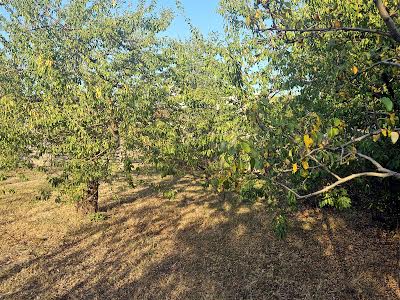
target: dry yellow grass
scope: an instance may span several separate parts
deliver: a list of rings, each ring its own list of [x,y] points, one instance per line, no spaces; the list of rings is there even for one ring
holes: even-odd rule
[[[103,186],[101,190],[101,205],[107,216],[105,221],[91,222],[87,218],[77,215],[72,205],[62,205],[49,201],[33,201],[38,189],[45,184],[45,176],[27,171],[28,182],[12,177],[0,184],[0,189],[15,189],[16,194],[0,195],[0,299],[399,299],[399,235],[390,234],[369,225],[369,218],[353,213],[338,214],[309,209],[292,216],[294,227],[285,241],[278,240],[273,236],[270,223],[271,216],[261,204],[251,207],[234,207],[201,188],[194,178],[188,177],[177,179],[144,178],[145,184],[135,189],[124,189],[122,185]],[[162,191],[171,188],[178,190],[177,199],[167,200],[162,197]]]

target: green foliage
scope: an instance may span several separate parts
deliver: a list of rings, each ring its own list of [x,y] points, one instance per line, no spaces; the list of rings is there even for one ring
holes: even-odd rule
[[[18,174],[18,176],[20,180],[25,182],[29,180],[27,176],[24,174]]]
[[[3,181],[7,179],[8,177],[6,174],[2,173],[0,173],[0,181]]]
[[[321,208],[327,206],[335,207],[335,208],[339,209],[343,209],[350,208],[351,206],[351,200],[348,196],[347,190],[346,190],[342,188],[340,189],[335,189],[324,194],[323,200],[319,204]]]
[[[288,223],[287,216],[283,214],[279,214],[274,218],[273,222],[273,226],[275,234],[279,239],[283,239],[287,236],[288,230]]]
[[[36,195],[35,200],[38,201],[46,201],[50,199],[52,193],[50,189],[48,188],[41,188],[39,191],[38,195]]]
[[[265,182],[260,180],[247,180],[241,187],[239,192],[240,198],[242,202],[251,204],[256,202],[259,198],[264,196],[265,192],[264,191]]]
[[[393,107],[393,103],[388,97],[384,97],[380,99],[381,101],[384,105],[387,111],[390,112],[392,111],[394,106]]]
[[[10,168],[33,158],[41,158],[44,154],[52,157],[53,167],[63,170],[59,180],[53,180],[53,184],[76,200],[80,200],[87,185],[93,182],[112,179],[116,173],[112,167],[121,154],[128,151],[128,140],[133,138],[130,134],[137,126],[150,103],[161,100],[165,95],[162,85],[162,75],[163,61],[160,55],[162,43],[157,34],[167,28],[173,15],[168,11],[154,12],[154,5],[149,5],[140,0],[134,9],[108,0],[91,1],[87,0],[56,1],[50,0],[29,1],[17,0],[3,2],[2,7],[7,13],[0,21],[1,34],[0,63],[5,73],[1,75],[0,102],[2,109],[0,113],[0,169]]]
[[[368,155],[395,172],[399,172],[398,151],[400,103],[397,98],[400,92],[398,65],[398,43],[395,37],[372,32],[362,33],[356,28],[365,28],[372,31],[389,32],[373,1],[358,1],[344,2],[333,0],[303,1],[248,1],[222,0],[220,11],[227,21],[228,35],[232,37],[240,36],[240,42],[235,45],[250,67],[241,69],[248,80],[244,81],[243,91],[249,102],[247,112],[254,131],[245,141],[257,141],[258,158],[263,167],[251,171],[274,182],[284,183],[300,193],[317,190],[338,180],[337,172],[343,177],[365,171],[376,171],[375,166],[366,160],[362,160],[357,153]],[[329,205],[346,209],[351,203],[349,196],[342,190],[334,190],[325,195],[321,202],[322,206]],[[392,14],[398,3],[388,0],[385,4]],[[287,200],[289,206],[295,207],[295,195],[290,193]],[[371,133],[371,137],[358,139],[366,133]],[[364,184],[373,179],[363,178]],[[355,28],[349,32],[342,27]],[[396,15],[394,21],[397,27],[398,21]],[[282,198],[280,207],[285,205]],[[240,181],[235,172],[235,180]]]
[[[226,20],[226,34],[223,38],[212,35],[206,39],[193,27],[191,38],[185,41],[160,38],[160,34],[171,23],[172,13],[167,10],[157,12],[155,2],[139,1],[135,8],[129,8],[118,2],[79,0],[62,1],[50,0],[9,0],[0,5],[8,12],[0,21],[0,84],[0,171],[31,164],[34,158],[50,157],[51,164],[42,171],[54,171],[49,183],[72,200],[80,201],[102,182],[108,182],[123,174],[131,186],[135,185],[134,161],[154,164],[162,176],[200,172],[217,192],[233,191],[239,195],[242,202],[253,203],[263,197],[275,208],[288,212],[298,206],[296,195],[320,189],[350,174],[376,170],[377,164],[364,156],[369,155],[394,172],[400,172],[399,145],[400,82],[398,41],[388,30],[373,1],[358,0],[347,2],[335,0],[301,1],[258,1],[220,0],[220,12]],[[354,193],[350,190],[336,189],[324,194],[319,205],[348,208]],[[283,237],[287,221],[283,214],[275,219],[278,236]],[[164,191],[163,196],[169,200],[175,197],[175,191]],[[391,13],[397,3],[390,0],[385,3]],[[365,183],[372,179],[358,178]]]
[[[107,219],[107,217],[104,213],[98,212],[90,214],[89,213],[89,217],[88,215],[90,221],[94,222],[98,222],[103,221]]]
[[[170,190],[163,191],[163,198],[170,200],[172,200],[176,198],[177,192],[177,191],[172,189]]]
[[[288,195],[288,203],[289,207],[296,207],[298,203],[297,200],[296,196],[291,192],[289,190]]]

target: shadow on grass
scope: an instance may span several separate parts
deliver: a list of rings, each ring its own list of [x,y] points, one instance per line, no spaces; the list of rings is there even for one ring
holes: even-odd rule
[[[281,241],[274,237],[270,225],[271,217],[263,207],[233,207],[198,187],[189,178],[178,178],[162,183],[160,189],[175,188],[181,192],[176,200],[160,199],[153,187],[148,187],[131,196],[124,198],[118,203],[105,204],[102,209],[111,213],[106,221],[88,224],[73,232],[55,248],[49,250],[47,254],[9,268],[0,279],[8,289],[1,297],[5,299],[33,299],[38,296],[45,299],[396,299],[398,290],[395,280],[397,267],[396,256],[397,245],[384,242],[374,234],[374,229],[367,228],[362,220],[353,223],[343,217],[334,218],[316,211],[306,212],[292,219],[295,224],[287,240]]]

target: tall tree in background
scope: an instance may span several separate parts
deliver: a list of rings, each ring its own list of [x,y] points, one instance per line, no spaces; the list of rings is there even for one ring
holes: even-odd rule
[[[217,38],[205,38],[196,31],[189,40],[185,41],[172,40],[163,53],[169,67],[165,71],[165,85],[168,91],[168,98],[159,104],[154,111],[152,122],[153,126],[146,126],[143,130],[141,135],[147,143],[149,153],[147,157],[151,158],[165,174],[174,173],[178,170],[195,171],[205,171],[213,167],[219,154],[219,148],[222,143],[236,142],[239,138],[248,132],[246,117],[241,109],[243,105],[239,105],[241,90],[235,85],[234,74],[234,65],[232,58],[225,56],[229,49]],[[144,144],[140,149],[145,149]]]

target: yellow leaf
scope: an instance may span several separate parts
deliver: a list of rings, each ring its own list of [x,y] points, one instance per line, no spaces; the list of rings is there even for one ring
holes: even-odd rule
[[[293,156],[292,150],[290,150],[288,155],[290,155],[288,156],[292,158]]]
[[[346,93],[344,91],[340,91],[339,94],[339,96],[344,97],[342,98],[346,97]]]
[[[36,62],[39,67],[42,66],[43,62],[43,57],[40,55],[39,55],[36,60]]]
[[[301,176],[304,178],[306,178],[309,174],[307,170],[301,170]]]
[[[302,165],[304,170],[308,170],[309,169],[309,165],[308,161],[302,161]]]
[[[357,66],[353,66],[352,69],[353,74],[356,75],[358,73],[358,69]]]
[[[373,135],[373,141],[376,142],[378,141],[380,137],[380,132],[379,134]]]
[[[391,139],[393,144],[394,144],[398,141],[399,137],[399,133],[398,132],[394,132],[394,130],[391,134]]]
[[[340,28],[341,26],[341,22],[339,20],[335,20],[334,25],[335,28]]]
[[[297,172],[298,168],[298,166],[296,162],[294,165],[293,163],[292,169],[292,173],[295,174]]]
[[[313,143],[313,139],[311,138],[310,137],[307,133],[306,136],[305,134],[303,138],[304,142],[304,143],[307,149],[311,148],[310,147]]]
[[[389,116],[390,116],[389,119],[392,125],[395,125],[396,118],[395,117],[395,113],[390,113]]]
[[[245,20],[246,25],[249,27],[251,24],[251,20],[249,16],[247,16]]]
[[[381,132],[383,135],[383,136],[387,137],[388,134],[387,129],[382,129]]]
[[[261,13],[260,10],[257,10],[255,14],[255,19],[259,19],[261,17]]]
[[[95,93],[97,98],[101,98],[102,96],[102,92],[100,87],[96,87]]]
[[[49,68],[51,68],[53,64],[53,61],[51,60],[46,60],[45,62],[45,66]]]

